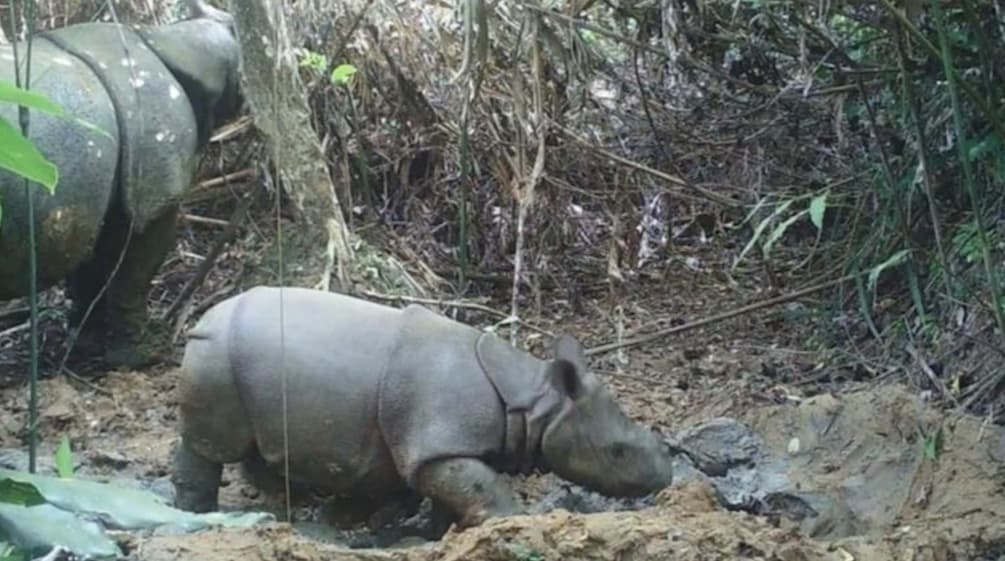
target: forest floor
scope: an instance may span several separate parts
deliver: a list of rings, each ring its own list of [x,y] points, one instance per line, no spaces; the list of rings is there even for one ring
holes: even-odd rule
[[[250,528],[119,536],[132,559],[151,561],[202,559],[245,561],[285,559],[449,559],[510,560],[608,559],[939,560],[1001,560],[1005,554],[1005,429],[973,417],[948,413],[917,389],[895,383],[856,380],[810,339],[807,321],[791,306],[743,316],[663,339],[591,357],[591,365],[603,376],[631,416],[668,434],[692,434],[729,418],[748,428],[755,437],[757,453],[719,477],[679,477],[675,484],[641,506],[610,510],[577,507],[564,484],[552,475],[512,478],[527,502],[539,506],[534,514],[494,520],[462,532],[452,528],[441,540],[380,548],[348,548],[312,524],[268,523]],[[61,376],[41,382],[41,465],[48,466],[61,436],[69,436],[82,477],[137,483],[169,496],[168,473],[176,434],[176,361],[137,372],[107,372],[88,385]],[[559,295],[551,298],[532,323],[548,329],[566,329],[590,347],[609,342],[621,323],[622,334],[680,323],[724,311],[734,302],[764,298],[758,286],[729,286],[716,276],[682,267],[620,296],[625,305],[620,315],[613,314],[603,295],[586,298],[583,311],[573,314]],[[0,448],[16,455],[26,418],[24,385],[17,382],[0,391]],[[280,501],[245,484],[237,467],[226,468],[221,509],[279,511]],[[738,482],[754,493],[756,508],[727,508],[722,493]],[[520,335],[527,348],[542,354],[541,339],[525,328]],[[770,493],[768,471],[784,480],[785,493]],[[307,503],[294,513],[307,522],[318,512]],[[779,504],[795,495],[802,497],[796,506]]]

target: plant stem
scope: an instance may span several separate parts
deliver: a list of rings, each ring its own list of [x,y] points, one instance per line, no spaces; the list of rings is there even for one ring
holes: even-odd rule
[[[963,173],[964,184],[974,215],[986,276],[988,280],[992,311],[1002,337],[1005,338],[1005,317],[1002,310],[1002,303],[997,272],[992,262],[979,198],[976,192],[969,158],[966,149],[966,133],[957,89],[958,85],[946,34],[943,11],[936,1],[931,1],[941,50],[940,55],[947,82],[952,108],[952,114],[956,136],[956,141]]]

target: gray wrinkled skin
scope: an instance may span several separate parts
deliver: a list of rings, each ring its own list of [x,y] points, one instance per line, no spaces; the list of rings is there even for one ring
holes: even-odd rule
[[[188,334],[180,388],[180,440],[172,475],[179,508],[200,512],[216,510],[222,464],[257,459],[280,477],[284,468],[283,383],[285,373],[290,481],[324,492],[381,502],[410,489],[430,498],[463,526],[477,525],[488,517],[525,512],[514,492],[502,481],[500,474],[545,470],[601,493],[617,496],[641,496],[667,487],[672,481],[670,449],[657,434],[630,421],[597,377],[588,370],[581,345],[570,337],[559,337],[553,360],[542,360],[510,346],[502,340],[413,304],[401,310],[334,293],[298,288],[257,287],[213,306]]]
[[[214,128],[237,114],[241,102],[238,87],[239,50],[233,29],[222,17],[195,9],[193,18],[160,27],[86,23],[39,33],[33,38],[30,87],[63,107],[69,115],[97,126],[104,134],[74,122],[32,110],[28,137],[59,170],[59,182],[52,196],[36,185],[31,186],[38,243],[38,282],[40,291],[68,279],[77,314],[95,298],[129,239],[128,250],[116,276],[96,311],[96,327],[106,324],[124,334],[140,330],[145,319],[145,298],[151,279],[174,243],[176,206],[193,180],[198,154]],[[3,215],[0,225],[0,301],[27,295],[28,220],[23,178],[0,169],[0,193]],[[0,45],[0,77],[14,83],[14,59],[12,45]],[[17,127],[17,107],[0,103],[0,114]],[[17,51],[23,66],[27,52],[22,44]]]

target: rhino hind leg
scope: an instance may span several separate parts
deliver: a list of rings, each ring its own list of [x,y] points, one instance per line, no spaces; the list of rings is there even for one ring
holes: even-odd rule
[[[502,479],[500,475],[483,462],[473,458],[447,458],[430,462],[418,470],[416,482],[418,491],[430,498],[441,514],[445,508],[456,516],[461,527],[477,526],[490,517],[514,515],[524,511],[514,491]],[[436,517],[442,521],[444,515],[440,514]]]
[[[106,216],[90,257],[82,263],[68,276],[66,284],[68,294],[73,304],[68,318],[70,327],[78,332],[74,350],[86,355],[99,354],[104,351],[107,327],[107,287],[110,274],[114,269],[125,243],[127,229],[121,217],[121,204],[113,200]]]
[[[223,465],[243,461],[245,468],[255,465],[257,451],[251,416],[247,414],[236,383],[226,340],[222,341],[212,336],[215,321],[228,321],[227,303],[206,314],[198,325],[189,332],[189,340],[181,363],[178,388],[180,442],[175,451],[170,478],[175,489],[175,504],[179,509],[200,512],[216,509]]]
[[[105,354],[106,362],[113,366],[139,367],[148,365],[159,359],[158,353],[163,342],[158,326],[149,325],[146,305],[151,283],[175,243],[178,208],[172,207],[150,222],[142,231],[133,231],[120,266],[109,284],[107,296],[107,318],[109,343]]]
[[[85,355],[100,353],[103,348],[104,333],[107,327],[105,309],[105,299],[100,292],[105,281],[100,271],[109,269],[104,263],[105,255],[96,253],[93,257],[79,266],[67,279],[66,286],[68,295],[72,302],[72,307],[68,319],[70,328],[76,331],[76,338],[73,349],[78,353]]]
[[[92,257],[80,266],[70,277],[67,284],[73,303],[70,319],[71,326],[78,330],[77,350],[85,354],[104,353],[105,362],[112,367],[122,366],[135,368],[148,365],[156,360],[159,340],[147,324],[146,301],[151,282],[175,243],[175,231],[178,211],[176,207],[170,207],[142,230],[133,230],[120,202],[113,202],[99,236]]]

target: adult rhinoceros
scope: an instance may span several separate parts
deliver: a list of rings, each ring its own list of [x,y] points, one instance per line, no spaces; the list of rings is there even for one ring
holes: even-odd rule
[[[60,180],[54,195],[32,188],[37,229],[38,283],[41,290],[66,280],[73,307],[69,323],[76,328],[93,300],[100,297],[82,331],[83,338],[103,342],[105,360],[112,365],[138,366],[149,358],[146,330],[146,298],[151,280],[174,244],[176,215],[180,198],[192,183],[198,155],[215,127],[236,115],[241,103],[238,68],[240,53],[230,15],[205,5],[199,0],[186,0],[190,17],[164,26],[141,26],[106,23],[84,23],[35,34],[32,45],[30,89],[46,94],[73,116],[98,126],[104,133],[68,120],[32,112],[28,138],[59,168]],[[0,301],[27,295],[28,228],[23,179],[0,169],[0,203],[4,209],[0,229]],[[0,78],[14,83],[14,58],[11,45],[0,46]],[[0,103],[0,113],[12,124],[18,123],[16,106]],[[18,54],[23,65],[26,49],[21,45]]]

